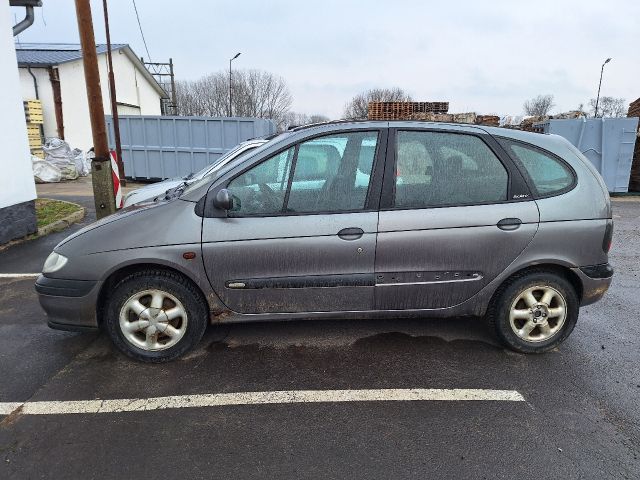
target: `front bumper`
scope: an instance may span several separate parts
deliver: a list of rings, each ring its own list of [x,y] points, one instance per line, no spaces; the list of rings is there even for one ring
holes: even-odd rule
[[[35,289],[38,294],[40,304],[48,318],[48,324],[51,328],[65,330],[76,330],[80,331],[98,329],[96,309],[97,301],[102,282],[98,281],[89,281],[58,279],[40,275],[35,284]]]
[[[598,301],[602,298],[607,291],[611,283],[613,276],[613,269],[608,263],[599,265],[585,266],[578,268],[573,268],[572,271],[577,275],[581,282],[582,286],[582,297],[581,306],[589,305]]]

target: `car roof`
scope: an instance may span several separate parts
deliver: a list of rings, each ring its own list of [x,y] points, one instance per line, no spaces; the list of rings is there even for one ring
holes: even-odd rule
[[[307,125],[293,128],[289,131],[302,133],[307,132],[314,134],[318,133],[339,131],[353,129],[380,128],[420,128],[436,130],[456,131],[474,133],[485,133],[493,136],[511,138],[553,150],[560,140],[554,135],[531,132],[507,128],[457,123],[434,122],[415,120],[392,120],[388,121],[372,120],[339,120]]]

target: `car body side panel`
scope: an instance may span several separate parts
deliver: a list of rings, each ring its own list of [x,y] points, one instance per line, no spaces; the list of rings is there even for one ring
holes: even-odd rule
[[[142,207],[134,206],[105,218],[113,220],[96,228],[89,229],[82,233],[82,240],[67,243],[63,241],[55,250],[61,254],[74,256],[147,247],[187,244],[198,244],[201,240],[201,230],[202,218],[195,214],[195,203],[175,199]],[[101,273],[89,269],[76,272],[80,276],[76,279],[93,280]],[[73,261],[67,266],[54,275],[68,275],[66,268],[74,268]]]
[[[477,293],[508,266],[525,248],[533,238],[538,227],[538,211],[534,201],[484,205],[380,212],[379,230],[376,257],[376,309],[387,310],[444,308],[459,304]],[[518,218],[523,222],[516,230],[504,231],[495,225],[504,218]],[[394,285],[385,278],[390,275],[399,275],[400,285]]]
[[[311,287],[303,288],[229,288],[228,283],[249,280],[261,280],[289,278],[292,282],[308,276],[343,275],[347,282],[353,274],[370,274],[373,278],[377,217],[376,211],[327,215],[309,215],[257,218],[206,218],[203,225],[203,257],[212,286],[226,305],[236,312],[253,313],[359,309],[370,310],[373,306],[373,285],[363,286]],[[365,233],[357,240],[343,240],[337,235],[340,230],[353,227],[361,228]]]

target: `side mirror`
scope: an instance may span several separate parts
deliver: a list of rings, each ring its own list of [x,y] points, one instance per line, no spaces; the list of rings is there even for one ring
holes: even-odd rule
[[[218,209],[229,211],[233,209],[234,203],[233,198],[228,189],[222,189],[217,192],[213,202],[214,207]]]

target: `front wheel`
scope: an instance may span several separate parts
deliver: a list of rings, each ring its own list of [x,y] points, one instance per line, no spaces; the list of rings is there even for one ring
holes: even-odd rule
[[[511,349],[523,353],[541,353],[551,350],[562,342],[569,336],[576,324],[579,310],[579,301],[573,285],[563,277],[551,272],[537,271],[517,277],[505,285],[494,300],[489,311],[489,316],[495,327],[497,336]]]
[[[105,321],[107,331],[115,345],[123,352],[134,359],[147,362],[163,362],[172,360],[184,354],[196,346],[205,331],[208,317],[206,303],[196,288],[186,279],[180,275],[172,272],[151,270],[136,273],[127,277],[117,284],[108,302]]]

